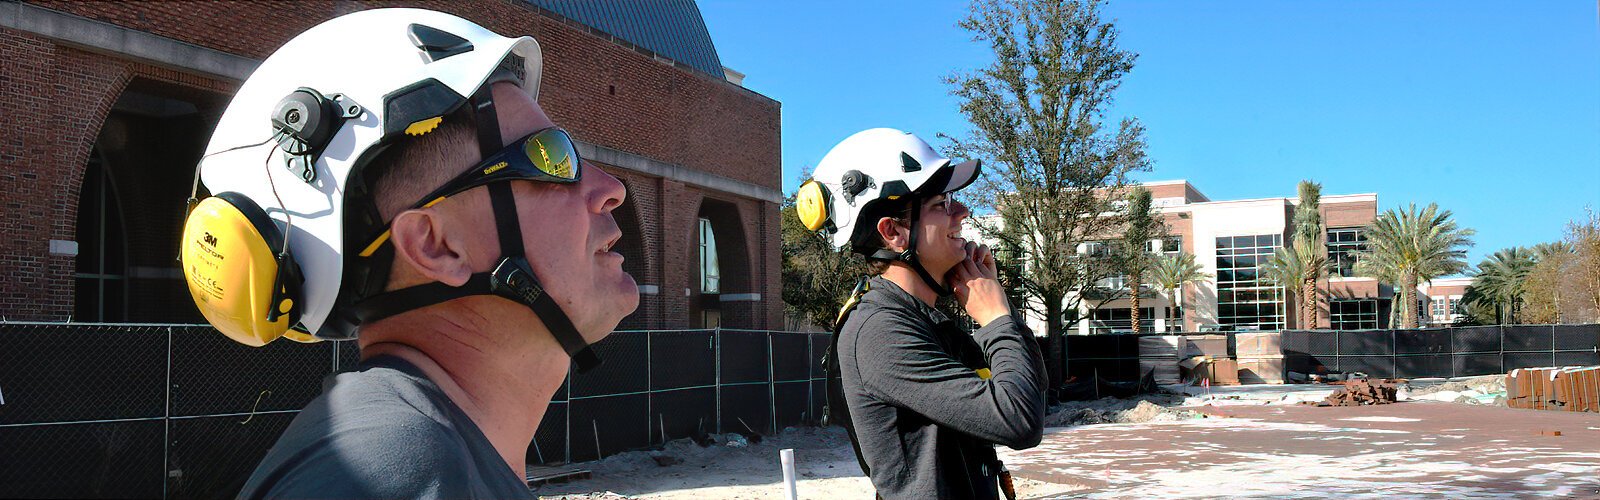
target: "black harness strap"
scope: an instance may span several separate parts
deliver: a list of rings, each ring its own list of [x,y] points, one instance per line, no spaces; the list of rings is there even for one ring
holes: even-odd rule
[[[829,420],[844,427],[850,440],[854,454],[863,473],[870,476],[870,469],[862,453],[850,413],[844,398],[840,368],[838,360],[838,341],[843,325],[866,292],[870,290],[867,279],[863,278],[859,281],[851,295],[844,305],[834,324],[830,345],[824,356],[824,367],[827,386],[824,413]]]

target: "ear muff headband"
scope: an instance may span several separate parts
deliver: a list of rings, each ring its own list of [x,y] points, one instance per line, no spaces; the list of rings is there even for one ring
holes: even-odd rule
[[[192,298],[206,319],[220,331],[237,342],[259,347],[283,335],[298,322],[300,310],[298,296],[300,288],[298,268],[283,250],[283,233],[260,206],[241,194],[226,192],[200,201],[186,220],[181,242],[180,255],[185,279]]]
[[[800,221],[811,231],[817,231],[828,225],[828,220],[830,216],[829,203],[829,194],[827,188],[822,184],[813,180],[808,181],[799,188],[796,195],[796,210]]]

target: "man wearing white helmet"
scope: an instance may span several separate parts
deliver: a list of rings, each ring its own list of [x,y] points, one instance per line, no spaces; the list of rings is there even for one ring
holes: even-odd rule
[[[872,129],[852,135],[829,152],[797,195],[797,213],[808,228],[829,232],[836,247],[860,253],[872,261],[879,275],[860,284],[841,314],[829,354],[829,375],[839,381],[830,387],[829,412],[849,429],[860,462],[882,499],[997,498],[1001,486],[1010,497],[1009,479],[993,450],[995,443],[1019,449],[1036,446],[1042,437],[1045,374],[1041,356],[1026,327],[1014,319],[989,248],[961,239],[962,224],[971,213],[952,196],[979,176],[980,162],[951,163],[914,135],[891,129]],[[980,328],[968,335],[933,305],[939,297],[951,294]]]
[[[299,414],[239,493],[242,498],[277,497],[431,498],[442,497],[511,498],[532,496],[523,481],[526,449],[571,360],[584,370],[599,362],[589,349],[638,305],[637,287],[611,248],[621,236],[611,213],[626,197],[618,179],[581,162],[569,136],[548,118],[535,100],[543,66],[539,46],[531,37],[504,38],[456,16],[412,9],[378,9],[338,17],[300,34],[264,61],[231,102],[212,138],[198,176],[215,196],[194,201],[181,244],[185,275],[196,303],[212,325],[239,342],[260,346],[282,335],[300,341],[358,339],[362,359],[358,370],[327,378],[323,393]]]

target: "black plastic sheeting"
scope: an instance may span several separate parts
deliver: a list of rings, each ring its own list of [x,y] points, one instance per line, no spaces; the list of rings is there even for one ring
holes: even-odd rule
[[[131,497],[212,498],[233,496],[301,407],[320,394],[322,378],[333,373],[348,351],[353,365],[354,347],[328,342],[308,345],[282,341],[258,349],[239,345],[209,327],[149,325],[0,324],[0,380],[4,380],[5,405],[0,405],[0,423],[25,425],[0,430],[0,497]]]
[[[588,461],[624,451],[644,448],[650,446],[650,415],[648,411],[649,399],[647,393],[586,399],[575,399],[570,402],[570,453],[573,461]],[[595,434],[598,429],[598,440]]]
[[[0,424],[10,424],[161,417],[165,416],[167,340],[168,329],[160,327],[130,329],[96,325],[0,325],[0,376],[5,404],[0,406]],[[10,455],[9,447],[0,445],[0,455]],[[134,364],[129,360],[149,360]]]
[[[164,422],[160,420],[0,428],[0,466],[0,498],[162,498],[166,478],[163,451]],[[227,492],[224,496],[232,497],[235,492]]]
[[[1507,325],[1407,330],[1339,331],[1284,331],[1281,338],[1287,370],[1301,373],[1360,372],[1377,377],[1423,378],[1475,376],[1505,373],[1517,368],[1600,364],[1600,325]]]
[[[221,416],[171,420],[171,447],[168,465],[172,476],[169,486],[169,495],[176,498],[225,498],[237,494],[260,461],[297,414],[291,413]]]

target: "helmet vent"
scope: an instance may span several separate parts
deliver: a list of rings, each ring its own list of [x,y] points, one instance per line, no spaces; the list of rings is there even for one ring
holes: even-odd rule
[[[901,152],[902,167],[903,171],[908,173],[913,172],[921,171],[921,164],[909,154],[905,152]]]
[[[474,47],[469,41],[451,33],[424,25],[412,24],[408,27],[410,41],[427,56],[430,63],[452,56],[472,51]]]

